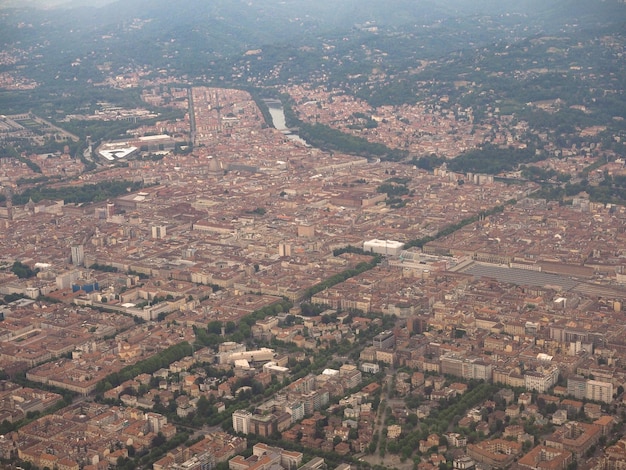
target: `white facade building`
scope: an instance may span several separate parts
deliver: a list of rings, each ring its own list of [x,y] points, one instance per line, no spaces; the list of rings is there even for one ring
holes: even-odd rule
[[[401,253],[404,247],[404,243],[398,241],[390,240],[382,240],[375,239],[364,242],[363,246],[363,250],[367,252],[375,253],[384,255],[397,256]]]
[[[604,402],[605,403],[610,403],[613,399],[613,384],[609,382],[605,382],[594,380],[587,380],[586,385],[586,397],[588,400]]]
[[[529,371],[524,374],[524,384],[526,389],[531,390],[535,390],[541,393],[548,391],[551,387],[557,383],[559,374],[559,370],[557,366],[553,365],[545,368],[539,368],[535,371]]]
[[[246,410],[236,410],[232,416],[233,428],[235,432],[246,434],[250,433],[250,421],[253,414]]]

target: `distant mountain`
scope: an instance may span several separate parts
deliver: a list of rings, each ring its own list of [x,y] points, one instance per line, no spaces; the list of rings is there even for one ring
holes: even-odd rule
[[[86,27],[90,25],[103,29],[113,26],[129,24],[133,19],[151,20],[151,26],[144,31],[157,35],[154,39],[172,39],[171,35],[193,33],[200,36],[219,37],[224,45],[248,46],[252,47],[279,42],[292,42],[304,37],[336,31],[348,31],[357,25],[370,24],[388,28],[412,24],[426,24],[452,17],[475,15],[501,16],[512,15],[525,17],[529,24],[540,25],[548,29],[583,18],[589,21],[614,21],[623,18],[624,2],[617,0],[495,0],[357,0],[181,0],[173,2],[168,0],[52,0],[3,0],[9,4],[21,7],[36,5],[55,5],[64,9],[56,19],[60,21],[78,21]],[[47,10],[47,14],[54,20],[54,11]]]
[[[300,38],[336,31],[349,31],[357,25],[373,25],[390,28],[411,24],[426,24],[453,17],[476,15],[501,16],[512,15],[525,17],[529,24],[540,25],[549,29],[582,18],[592,21],[616,21],[624,11],[624,3],[620,0],[496,0],[349,0],[181,0],[174,1],[166,0],[0,0],[0,8],[15,8],[15,16],[56,22],[59,26],[72,23],[76,27],[106,33],[107,29],[115,28],[122,29],[134,20],[150,20],[150,25],[142,30],[156,40],[169,40],[179,35],[192,35],[196,41],[199,37],[218,37],[223,46],[253,47],[280,42],[292,43]],[[32,8],[47,8],[42,12],[33,13]]]
[[[394,26],[462,15],[525,15],[535,21],[560,23],[579,16],[592,16],[606,20],[611,19],[616,7],[623,11],[624,0],[514,0],[388,0],[384,2],[377,0],[216,0],[181,0],[174,2],[167,0],[119,0],[103,8],[102,13],[110,18],[123,16],[160,18],[169,21],[185,18],[201,21],[218,21],[235,26],[255,26],[270,37],[309,28],[315,28],[319,30],[344,29],[360,23],[372,22],[384,26]]]
[[[373,48],[395,56],[402,67],[402,55],[412,62],[419,47],[421,57],[429,58],[433,55],[500,41],[515,41],[534,34],[563,31],[564,26],[585,29],[620,22],[623,30],[626,5],[620,0],[386,0],[176,0],[0,0],[0,7],[16,7],[4,10],[0,18],[0,45],[39,52],[40,60],[31,65],[31,75],[40,82],[54,76],[61,80],[90,80],[96,82],[100,79],[99,68],[105,60],[111,69],[123,71],[128,67],[145,66],[198,76],[204,73],[218,77],[228,75],[232,70],[230,59],[239,60],[246,50],[264,49],[265,61],[283,62],[294,58],[293,50],[318,48],[318,57],[328,55],[322,51],[325,41],[359,37]],[[360,45],[345,47],[344,58],[357,57]],[[358,58],[352,61],[355,75],[359,73]],[[316,67],[316,63],[308,65],[305,74]],[[335,50],[344,49],[335,41]]]
[[[275,14],[278,18],[287,16],[300,19],[304,21],[313,20],[326,24],[343,25],[361,21],[375,21],[385,24],[404,23],[414,21],[426,16],[444,16],[464,14],[481,14],[490,15],[513,14],[525,14],[532,17],[553,16],[570,17],[574,14],[608,11],[616,4],[624,4],[624,0],[553,0],[549,2],[542,0],[391,0],[384,2],[377,0],[261,0],[249,1],[227,0],[180,0],[173,2],[166,0],[0,0],[0,9],[5,8],[73,9],[83,7],[99,8],[109,6],[108,10],[116,16],[130,15],[149,16],[182,12],[204,15],[219,12],[226,13],[227,17],[236,17],[237,11],[245,18],[255,14],[259,20]]]

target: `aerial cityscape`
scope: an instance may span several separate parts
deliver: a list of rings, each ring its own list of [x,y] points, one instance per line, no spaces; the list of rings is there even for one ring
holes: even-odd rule
[[[626,2],[622,0],[441,0],[436,2],[356,0],[251,0],[6,1],[0,8],[0,469],[81,470],[245,470],[626,469]]]

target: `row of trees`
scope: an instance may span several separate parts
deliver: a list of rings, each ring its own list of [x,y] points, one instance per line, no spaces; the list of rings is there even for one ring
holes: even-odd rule
[[[290,300],[282,299],[274,303],[264,307],[241,319],[238,325],[231,321],[224,323],[220,321],[212,321],[208,323],[207,328],[202,328],[194,326],[194,331],[196,338],[196,343],[200,346],[207,346],[212,347],[226,341],[242,342],[248,339],[251,335],[251,327],[259,320],[268,316],[288,311],[294,305]],[[223,326],[225,331],[225,336],[220,335]]]
[[[405,152],[391,148],[379,143],[373,143],[364,138],[348,134],[323,124],[310,124],[300,121],[298,124],[299,129],[298,134],[311,145],[327,151],[337,151],[353,155],[369,157],[378,157],[382,159],[393,161],[399,161],[404,159],[408,156]]]
[[[193,351],[192,345],[185,341],[168,348],[147,359],[125,367],[118,372],[111,373],[98,383],[96,387],[96,392],[101,393],[119,385],[124,382],[144,373],[151,374],[164,367],[168,367],[172,363],[185,357],[192,355]]]
[[[350,245],[347,246],[333,250],[333,256],[337,257],[338,256],[345,253],[351,253],[365,255],[371,255],[371,253],[365,251],[361,248]]]
[[[337,151],[352,155],[370,157],[377,157],[385,160],[396,161],[400,161],[407,158],[406,152],[390,148],[382,144],[370,142],[366,139],[346,133],[323,124],[311,124],[301,121],[293,110],[292,106],[293,102],[288,95],[281,95],[281,99],[283,106],[286,123],[288,127],[299,127],[298,135],[311,145],[330,152]]]
[[[46,409],[42,412],[38,411],[33,412],[29,411],[24,418],[14,422],[11,422],[7,420],[3,420],[0,424],[0,434],[5,435],[18,429],[41,417],[43,415],[48,415],[56,412],[72,404],[73,398],[72,394],[65,391],[66,393],[61,400],[51,407]],[[27,386],[32,386],[41,389],[41,384],[35,384],[28,382]],[[54,390],[55,394],[59,392],[58,390]],[[17,382],[18,380],[13,379]]]
[[[345,281],[350,278],[358,275],[373,268],[380,263],[381,259],[380,255],[374,255],[372,261],[359,263],[355,268],[348,269],[332,276],[306,290],[305,298],[309,298],[318,293],[328,288]]]
[[[401,455],[402,460],[410,458],[419,447],[419,441],[427,438],[429,434],[434,433],[442,434],[451,430],[454,425],[467,410],[491,397],[498,390],[498,386],[484,382],[479,383],[471,382],[469,391],[457,398],[450,400],[441,408],[433,410],[430,416],[426,418],[419,425],[416,414],[409,415],[407,422],[403,427],[410,431],[405,433],[396,441],[381,441],[381,456],[388,452]],[[441,444],[445,444],[445,436],[442,440]],[[376,450],[370,447],[370,452]]]
[[[412,240],[405,244],[405,248],[416,247],[422,248],[426,244],[437,239],[445,237],[466,226],[476,222],[482,218],[499,213],[504,212],[505,205],[499,205],[485,211],[481,211],[475,215],[464,219],[454,224],[449,225],[440,230],[433,236],[428,236]],[[513,204],[517,202],[514,200],[510,200],[505,204]]]
[[[42,172],[41,168],[36,163],[25,157],[20,154],[15,147],[8,145],[0,148],[0,156],[6,156],[14,158],[24,164],[35,173],[41,174]]]
[[[546,185],[532,195],[535,197],[564,202],[571,202],[571,198],[582,192],[586,192],[592,202],[609,203],[622,205],[626,203],[626,178],[619,175],[609,175],[605,173],[602,181],[591,184],[586,178],[575,183],[568,183],[562,186]]]
[[[62,200],[67,204],[78,204],[104,201],[121,195],[141,189],[144,185],[140,182],[134,182],[123,180],[117,181],[105,181],[93,184],[88,184],[76,187],[56,188],[49,188],[42,186],[26,190],[20,194],[16,194],[13,198],[13,203],[17,205],[24,205],[31,199],[35,202],[45,199],[58,200]]]

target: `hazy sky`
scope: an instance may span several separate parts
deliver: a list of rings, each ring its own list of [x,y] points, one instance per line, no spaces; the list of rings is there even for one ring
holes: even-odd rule
[[[0,8],[28,7],[47,8],[58,6],[100,6],[117,1],[115,0],[0,0]]]
[[[115,2],[116,0],[0,0],[0,8],[17,7],[31,7],[48,8],[58,6],[100,6]],[[466,3],[473,6],[488,5],[495,3],[498,4],[509,4],[514,5],[520,3],[520,0],[435,0],[435,4],[439,3],[443,5],[447,3],[455,5]],[[309,0],[313,2],[318,0]],[[421,0],[415,0],[417,3]],[[522,0],[522,3],[527,0]]]

